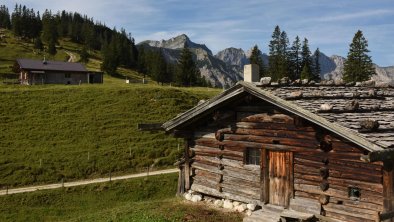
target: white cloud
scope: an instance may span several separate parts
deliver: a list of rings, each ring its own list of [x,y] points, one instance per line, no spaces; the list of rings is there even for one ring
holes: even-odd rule
[[[380,16],[389,14],[394,15],[394,10],[382,9],[378,9],[380,10],[370,10],[366,11],[358,12],[343,14],[326,16],[326,17],[317,18],[317,21],[328,22],[342,21],[347,20],[365,18],[375,16]]]

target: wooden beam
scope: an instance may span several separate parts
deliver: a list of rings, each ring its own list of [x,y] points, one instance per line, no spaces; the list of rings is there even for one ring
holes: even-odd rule
[[[143,123],[139,123],[137,127],[138,127],[138,130],[143,131],[156,131],[165,130],[162,127],[162,123],[146,123],[148,124]]]
[[[185,167],[184,171],[185,175],[185,189],[188,190],[189,190],[191,185],[190,182],[190,166],[189,149],[189,145],[190,141],[186,139],[185,138],[184,151]]]
[[[383,172],[383,203],[384,213],[380,215],[380,218],[383,214],[384,218],[384,221],[389,222],[387,221],[393,222],[394,220],[392,217],[389,217],[393,211],[394,209],[394,167],[392,161],[386,161],[385,163],[384,161]]]
[[[392,148],[388,149],[387,149],[379,151],[375,151],[371,152],[366,155],[363,155],[359,158],[363,161],[368,162],[375,162],[380,161],[393,160],[394,158],[394,149]]]

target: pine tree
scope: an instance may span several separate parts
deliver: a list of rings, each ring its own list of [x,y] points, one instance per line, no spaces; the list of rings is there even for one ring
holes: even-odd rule
[[[260,78],[265,76],[265,71],[266,69],[263,62],[262,55],[262,54],[257,45],[255,45],[252,50],[251,55],[249,58],[250,64],[257,64],[259,67],[259,72]]]
[[[288,34],[284,31],[283,30],[280,36],[280,48],[279,73],[278,79],[280,79],[284,77],[289,77],[288,71],[289,57],[289,52],[288,48],[289,42],[287,35]]]
[[[302,44],[301,59],[301,64],[303,68],[301,75],[301,78],[311,80],[313,76],[312,75],[312,63],[311,52],[309,48],[308,39],[304,38],[304,40]]]
[[[298,36],[297,35],[294,41],[290,50],[289,56],[290,64],[289,63],[290,68],[289,73],[290,71],[290,78],[293,80],[300,79],[301,77],[302,66],[301,61],[300,52],[301,54],[301,42]]]
[[[192,54],[188,47],[187,46],[182,50],[181,55],[178,64],[175,80],[178,85],[187,86],[192,86],[196,85],[201,75],[199,70],[196,66],[195,62],[194,62]]]
[[[367,48],[368,47],[368,43],[363,34],[361,30],[358,30],[355,34],[351,44],[350,43],[350,48],[348,54],[347,59],[344,65],[344,71],[343,80],[346,82],[357,82],[369,80],[371,76],[376,74],[371,58],[367,53],[370,52]]]
[[[288,76],[288,61],[289,57],[288,50],[288,38],[286,32],[281,32],[279,26],[276,26],[274,31],[272,35],[272,40],[270,41],[269,48],[269,73],[273,80],[275,81]]]
[[[319,61],[320,57],[320,52],[319,48],[317,48],[314,53],[313,57],[314,57],[313,65],[312,80],[319,82],[321,79],[320,75],[321,73],[321,69]]]
[[[9,29],[11,28],[11,23],[10,16],[8,8],[4,5],[0,5],[0,28]]]
[[[57,52],[56,47],[56,43],[54,39],[51,39],[49,43],[48,44],[48,53],[51,55],[56,55]]]
[[[89,61],[89,54],[86,46],[83,46],[81,51],[80,54],[80,61],[84,63],[88,63]]]
[[[42,51],[43,49],[43,44],[40,37],[37,37],[34,42],[34,48],[39,50]]]
[[[269,44],[269,74],[272,78],[273,80],[277,80],[278,78],[279,69],[280,61],[280,38],[281,32],[279,26],[276,26],[272,35],[272,39]]]

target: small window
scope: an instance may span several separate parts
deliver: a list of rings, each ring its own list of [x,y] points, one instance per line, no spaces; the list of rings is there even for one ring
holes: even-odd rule
[[[71,74],[69,73],[65,73],[65,78],[71,78]]]
[[[356,201],[360,200],[361,192],[359,188],[355,187],[348,187],[348,195],[350,199]]]
[[[249,165],[260,165],[260,160],[261,150],[259,149],[252,148],[248,148],[246,152],[246,164]]]

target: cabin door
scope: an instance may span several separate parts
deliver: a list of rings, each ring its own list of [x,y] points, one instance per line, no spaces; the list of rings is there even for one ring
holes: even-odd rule
[[[269,197],[269,203],[275,205],[286,207],[288,207],[291,196],[292,196],[293,184],[292,177],[293,179],[293,163],[293,157],[292,152],[286,152],[268,151],[268,169],[269,189],[268,193]]]

